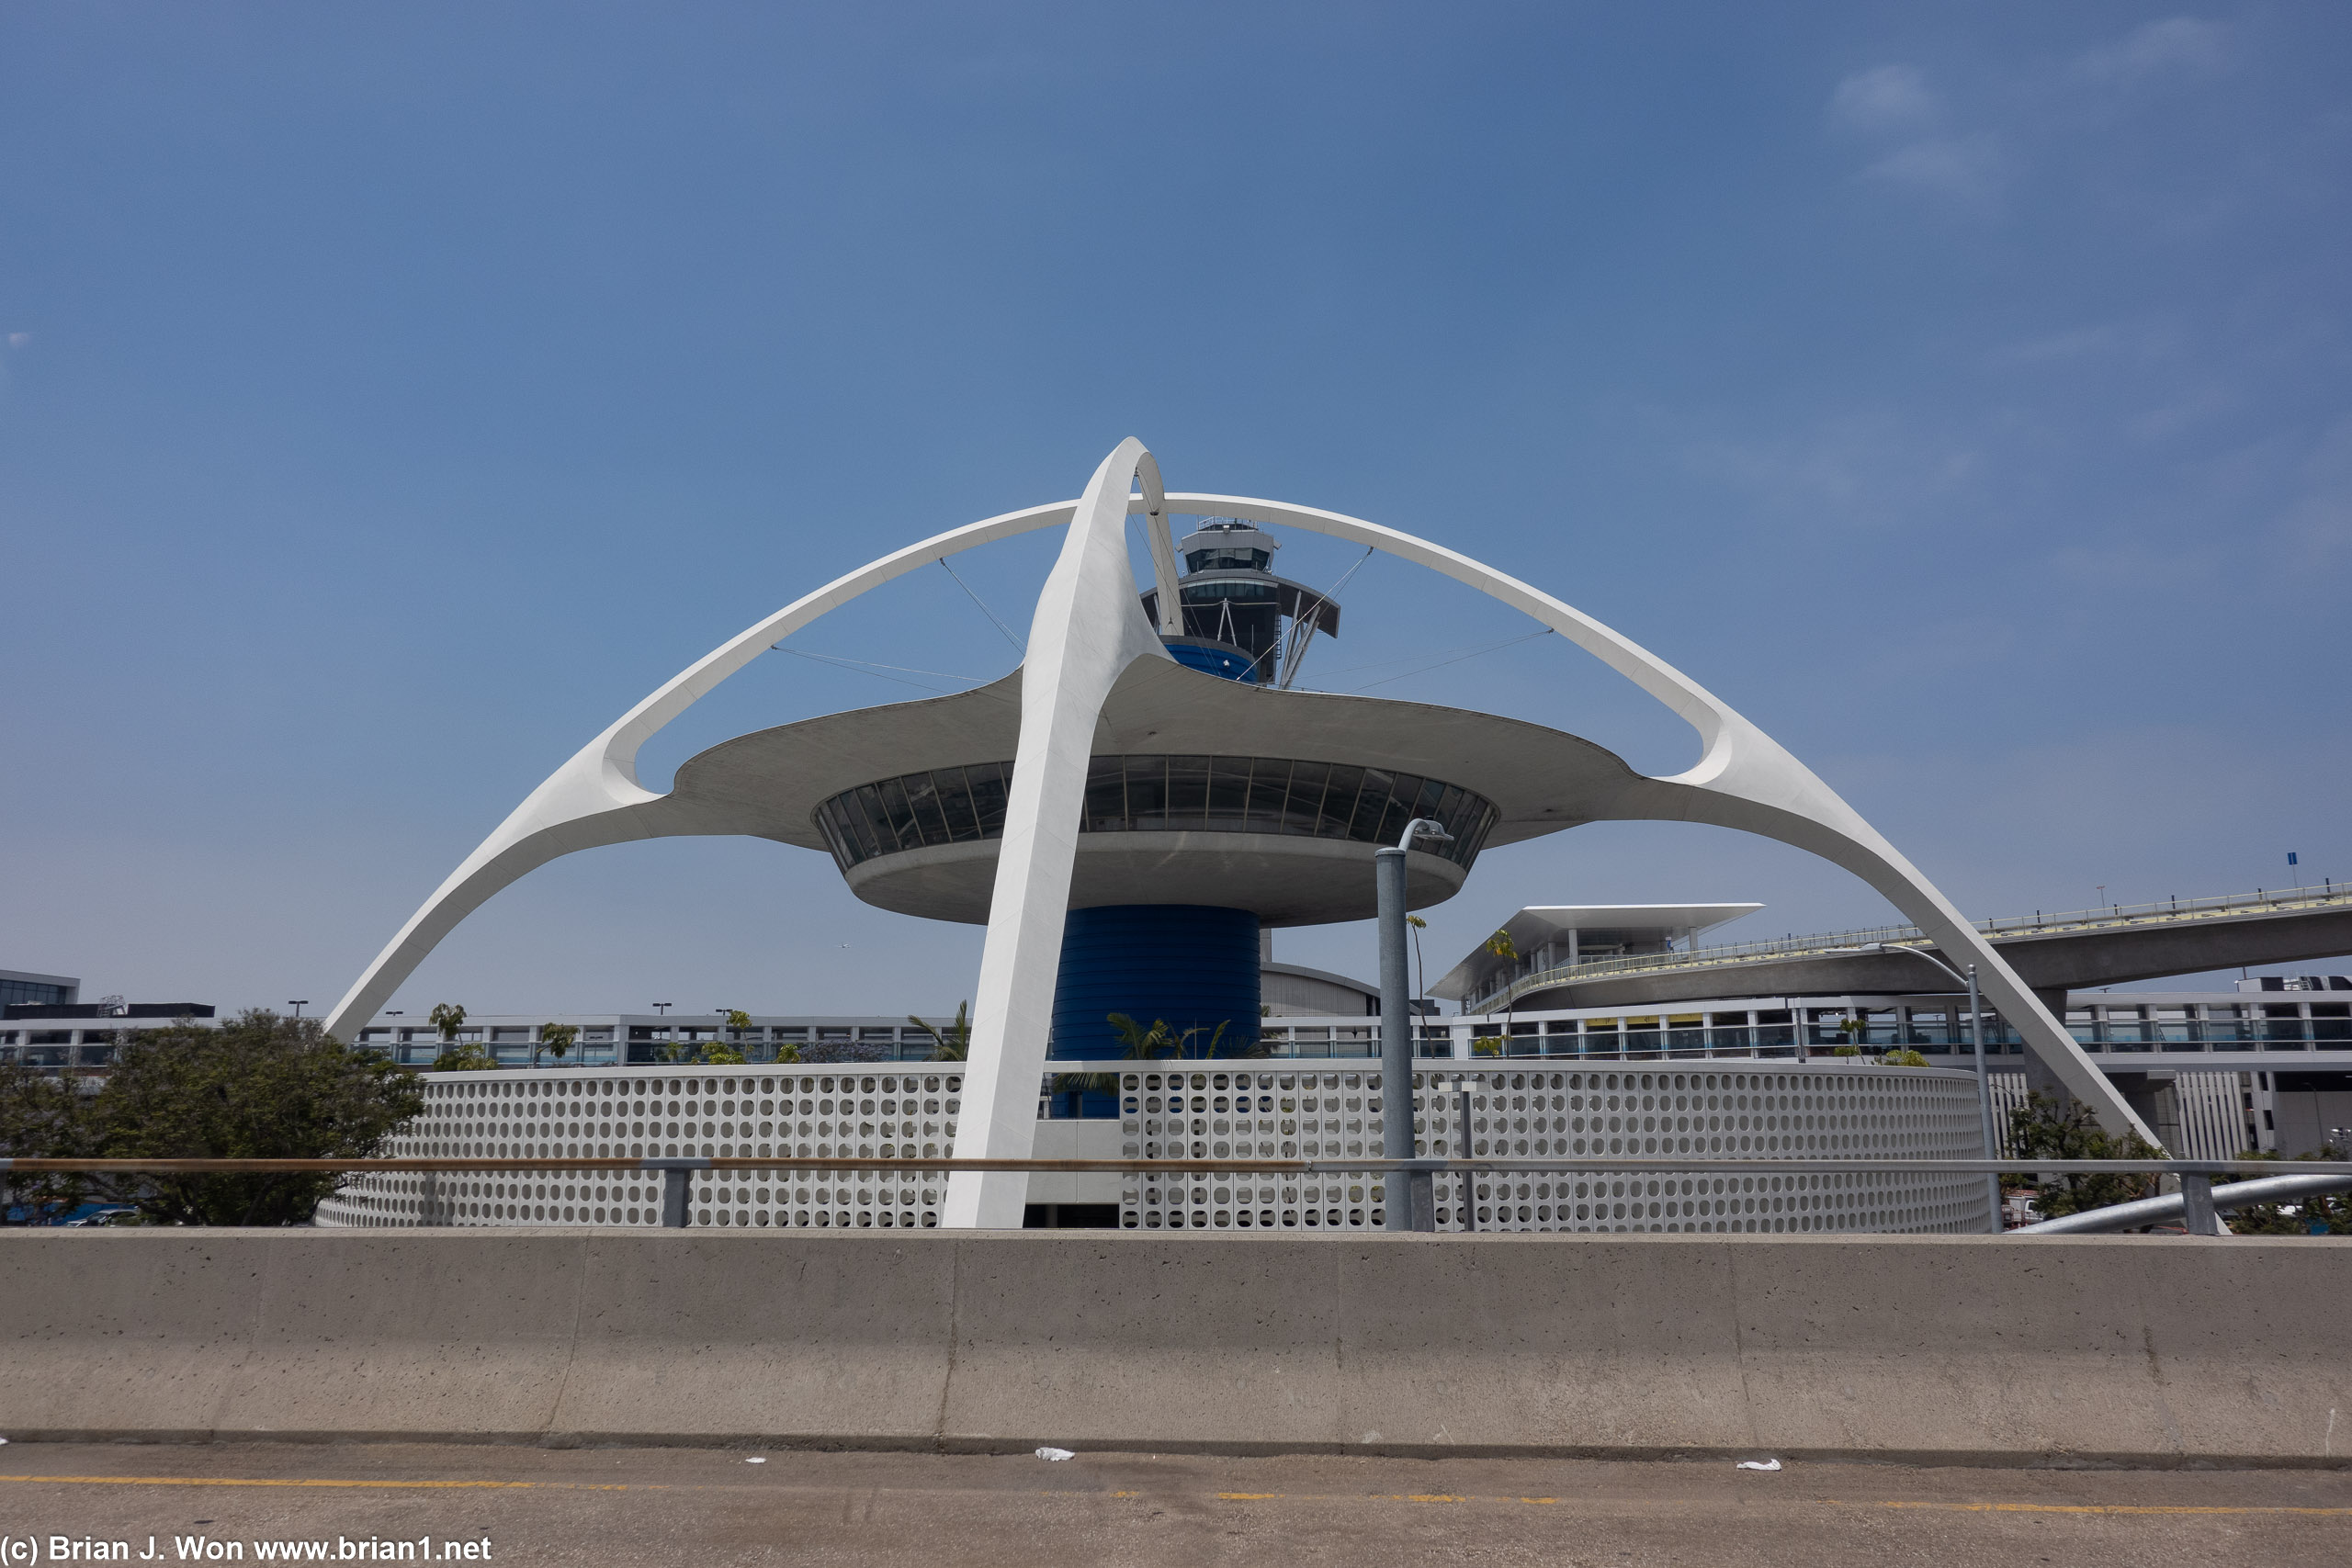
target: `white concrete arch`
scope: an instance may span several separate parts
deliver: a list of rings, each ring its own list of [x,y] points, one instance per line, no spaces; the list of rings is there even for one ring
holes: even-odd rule
[[[1751,723],[1671,666],[1580,611],[1485,564],[1405,533],[1334,513],[1251,498],[1164,491],[1151,454],[1130,439],[1103,461],[1081,499],[1009,513],[926,539],[843,576],[740,634],[658,689],[552,773],[415,912],[328,1017],[329,1031],[350,1038],[463,917],[527,871],[571,852],[639,838],[743,831],[722,813],[642,788],[635,761],[645,739],[776,641],[873,588],[945,556],[1067,521],[1075,524],[1036,607],[1025,664],[1017,766],[1001,848],[957,1145],[958,1155],[1018,1156],[1029,1152],[1086,767],[1097,717],[1117,677],[1141,657],[1168,657],[1135,599],[1124,530],[1129,512],[1144,513],[1163,631],[1182,628],[1169,512],[1231,516],[1308,529],[1371,546],[1446,574],[1564,634],[1667,705],[1698,730],[1704,750],[1697,765],[1671,778],[1634,778],[1591,818],[1695,820],[1758,833],[1819,853],[1868,880],[1951,953],[1976,961],[1986,993],[2055,1076],[2111,1129],[2154,1137],[2036,997],[1938,890],[1824,783]],[[1025,1179],[991,1176],[951,1182],[948,1224],[1018,1225]]]
[[[1159,476],[1148,451],[1130,437],[1102,461],[1076,507],[1063,550],[1039,597],[1024,660],[1021,726],[977,987],[955,1153],[958,1158],[1023,1158],[1034,1151],[1035,1117],[1096,723],[1115,682],[1137,659],[1170,659],[1137,601],[1125,535],[1129,506],[1149,512]],[[952,1176],[940,1220],[944,1227],[1020,1228],[1028,1183],[1025,1172],[964,1173]],[[1167,536],[1164,512],[1149,519],[1156,558]],[[1129,500],[1130,480],[1145,472],[1146,496]],[[1172,595],[1162,590],[1162,623]]]
[[[1896,906],[1951,959],[1977,964],[1982,990],[2052,1075],[2112,1133],[2133,1132],[2153,1145],[2156,1137],[2041,1001],[1956,907],[1829,786],[1763,731],[1682,672],[1607,626],[1514,577],[1425,539],[1344,514],[1249,497],[1180,491],[1166,497],[1167,509],[1185,514],[1223,515],[1306,529],[1377,548],[1448,576],[1531,616],[1599,658],[1693,725],[1704,747],[1700,761],[1679,775],[1640,780],[1594,819],[1697,821],[1752,832],[1809,851],[1857,874]]]
[[[401,927],[326,1018],[327,1032],[345,1039],[372,1018],[448,932],[497,892],[540,865],[574,852],[644,838],[730,831],[675,809],[667,797],[641,787],[635,762],[642,745],[692,705],[782,639],[865,593],[922,567],[978,547],[1067,523],[1080,503],[1066,501],[1009,513],[942,533],[868,563],[790,604],[731,638],[650,694],[555,771],[481,842]],[[1172,551],[1154,550],[1155,579],[1162,604],[1174,603],[1176,576]],[[1160,495],[1159,474],[1155,464],[1145,469],[1147,510]]]

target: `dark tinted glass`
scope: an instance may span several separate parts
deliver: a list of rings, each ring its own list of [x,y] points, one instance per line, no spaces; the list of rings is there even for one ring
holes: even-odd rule
[[[1091,760],[1081,828],[1090,832],[1173,830],[1244,831],[1393,844],[1414,816],[1435,818],[1453,834],[1453,841],[1420,846],[1466,867],[1474,862],[1498,815],[1489,802],[1464,789],[1414,774],[1275,758],[1143,755]],[[1002,830],[1012,764],[989,761],[876,781],[821,802],[812,817],[843,870],[870,859],[922,846],[996,838]]]
[[[1084,813],[1084,831],[1116,831],[1126,827],[1123,760],[1118,757],[1096,757],[1091,760]]]
[[[1168,759],[1168,801],[1167,813],[1170,828],[1179,829],[1199,829],[1205,818],[1210,759],[1204,756],[1172,756]]]

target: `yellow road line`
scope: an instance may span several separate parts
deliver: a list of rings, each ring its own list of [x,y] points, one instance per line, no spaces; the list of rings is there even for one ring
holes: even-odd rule
[[[1856,1504],[1839,1504],[1836,1500],[1823,1499],[1828,1506],[1949,1511],[2084,1514],[2221,1516],[2253,1515],[2352,1516],[2352,1507],[2257,1506],[2075,1505],[1992,1502],[1882,1501]]]
[[[449,1490],[459,1489],[545,1489],[611,1491],[673,1489],[662,1485],[558,1482],[473,1480],[379,1480],[53,1475],[48,1474],[0,1474],[0,1482],[111,1485],[277,1487]]]
[[[648,1491],[713,1489],[710,1483],[611,1483],[558,1481],[427,1480],[0,1474],[0,1483],[87,1485],[300,1488],[309,1489]],[[1961,1512],[2133,1516],[2284,1516],[2352,1517],[2352,1506],[2053,1504],[1991,1501],[1888,1500],[1854,1502],[1834,1499],[1792,1498],[1790,1502],[1824,1506]],[[1324,1502],[1396,1501],[1418,1504],[1498,1503],[1557,1506],[1563,1500],[1556,1496],[1488,1496],[1452,1494],[1306,1494],[1216,1492],[1215,1500],[1229,1502],[1299,1501]],[[1114,1491],[1109,1497],[1132,1500],[1147,1495],[1139,1491]],[[1102,1495],[1080,1491],[1057,1491],[1046,1495],[1071,1496]],[[1596,1498],[1597,1503],[1644,1501],[1631,1498]]]

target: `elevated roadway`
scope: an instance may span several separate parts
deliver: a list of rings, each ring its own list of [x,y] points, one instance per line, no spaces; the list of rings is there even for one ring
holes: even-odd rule
[[[2331,886],[1989,920],[1976,926],[2030,986],[2063,1009],[2064,992],[2233,967],[2319,962],[2352,953],[2352,890]],[[1517,979],[1508,989],[1466,1005],[1471,1012],[1658,1005],[1732,996],[1873,995],[1950,990],[1951,985],[1930,965],[1894,949],[1911,948],[1948,956],[1914,927],[1893,927],[1703,947],[1691,951],[1603,960],[1540,971]]]

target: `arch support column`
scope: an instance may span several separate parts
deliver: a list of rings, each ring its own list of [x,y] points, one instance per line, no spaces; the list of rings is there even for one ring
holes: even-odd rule
[[[956,1158],[1026,1158],[1035,1149],[1035,1121],[1093,737],[1101,711],[1119,676],[1138,658],[1168,657],[1137,600],[1125,536],[1130,483],[1151,456],[1130,437],[1101,464],[1078,504],[1064,547],[1037,603],[1023,667],[1020,734],[975,1001],[955,1154]],[[1019,1228],[1029,1185],[1025,1172],[958,1172],[951,1177],[941,1219],[944,1227]],[[1156,467],[1147,479],[1147,496],[1158,489]]]

